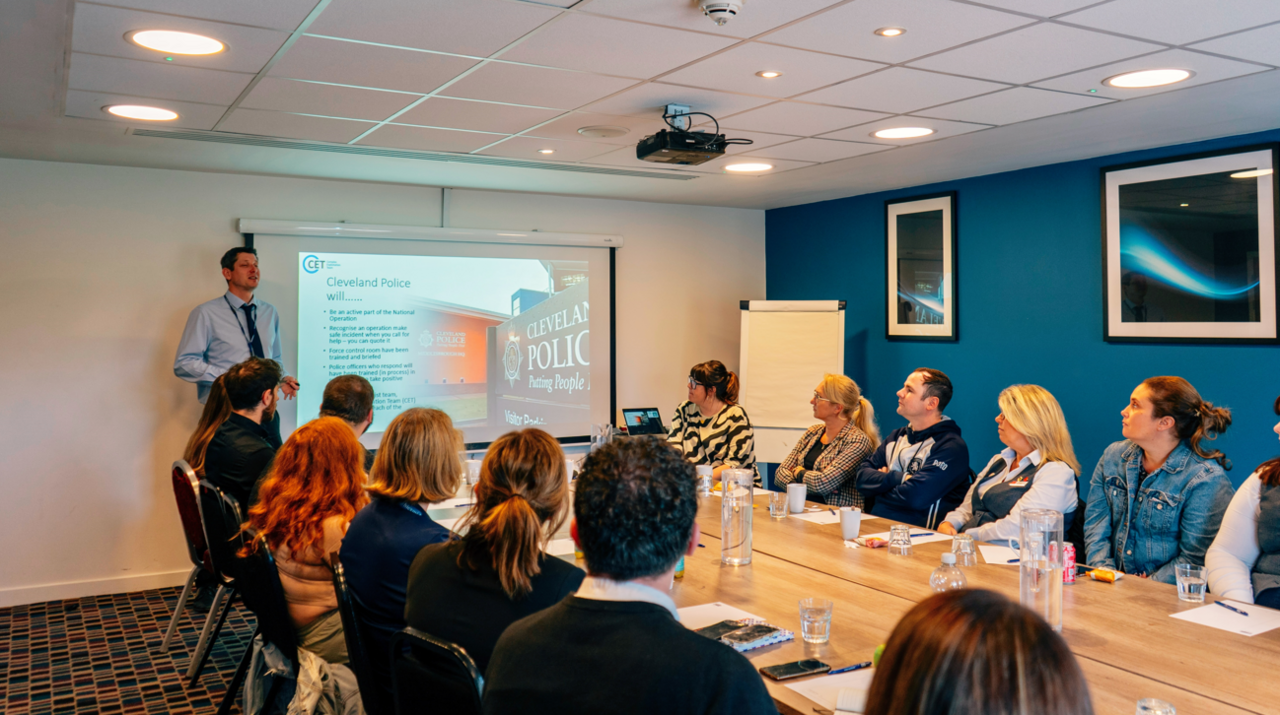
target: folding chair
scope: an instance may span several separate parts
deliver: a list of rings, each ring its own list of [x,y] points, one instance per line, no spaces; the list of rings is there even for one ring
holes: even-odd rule
[[[348,666],[354,673],[359,685],[364,708],[368,715],[388,715],[392,712],[391,703],[385,701],[391,679],[386,674],[390,657],[390,652],[375,654],[371,650],[374,639],[371,635],[367,610],[354,593],[349,589],[338,553],[334,552],[329,557],[333,580],[347,648]]]
[[[236,553],[244,541],[239,534],[242,522],[239,504],[205,479],[199,482],[199,509],[212,571],[219,585],[186,676],[192,687],[197,682],[208,659],[212,647],[227,617],[237,595],[237,585],[235,581]]]
[[[214,570],[209,556],[200,515],[198,496],[198,478],[188,463],[183,460],[176,460],[172,466],[171,477],[179,514],[188,548],[189,557],[193,566],[176,605],[160,646],[161,650],[168,650],[177,628],[179,617],[190,597],[195,583],[201,572],[213,574]],[[210,609],[206,622],[214,618],[214,609]]]
[[[458,645],[439,639],[407,626],[393,637],[391,653],[393,689],[396,715],[415,715],[431,713],[450,713],[456,715],[479,715],[481,711],[481,697],[483,689],[483,677],[469,655]]]

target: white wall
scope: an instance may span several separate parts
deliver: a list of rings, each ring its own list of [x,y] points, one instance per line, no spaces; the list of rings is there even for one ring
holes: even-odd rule
[[[167,473],[199,416],[194,387],[172,376],[174,350],[189,309],[226,289],[216,265],[222,252],[241,241],[234,224],[242,217],[438,226],[441,191],[430,188],[0,159],[0,230],[5,264],[0,293],[5,318],[0,333],[0,606],[180,584],[189,567]],[[739,299],[764,298],[764,211],[454,190],[449,223],[453,226],[621,234],[627,240],[617,259],[618,406],[661,405],[665,413],[684,397],[688,366],[713,357],[737,367]]]

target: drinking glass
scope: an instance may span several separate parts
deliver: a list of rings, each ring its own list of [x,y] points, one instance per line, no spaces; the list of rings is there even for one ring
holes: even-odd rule
[[[1145,698],[1138,701],[1135,715],[1176,715],[1176,708],[1171,704],[1167,702],[1152,698]]]
[[[1043,509],[1022,510],[1020,522],[1019,554],[1020,576],[1020,603],[1039,615],[1058,633],[1062,630],[1062,604],[1064,541],[1063,536],[1063,515],[1055,510]]]
[[[805,642],[817,644],[827,643],[830,638],[831,621],[833,612],[833,602],[825,599],[811,598],[799,600],[799,607],[801,622],[801,632],[802,638]]]
[[[890,527],[890,535],[888,547],[888,552],[891,555],[910,556],[913,554],[913,545],[911,539],[909,527],[904,525],[896,525]]]
[[[769,509],[770,517],[776,520],[786,518],[789,510],[788,495],[786,492],[774,491],[769,492]]]
[[[1196,603],[1203,603],[1205,599],[1206,587],[1206,580],[1204,574],[1204,567],[1192,564],[1176,564],[1175,568],[1178,593],[1179,600]]]
[[[465,464],[466,468],[466,482],[468,486],[473,487],[477,484],[479,480],[482,462],[481,460],[467,460]]]
[[[695,469],[698,485],[698,496],[703,497],[708,497],[712,495],[713,491],[713,468],[709,465],[697,465]]]
[[[953,537],[952,553],[956,555],[956,565],[960,567],[971,567],[977,565],[977,559],[974,541],[971,535],[967,534],[958,534]]]

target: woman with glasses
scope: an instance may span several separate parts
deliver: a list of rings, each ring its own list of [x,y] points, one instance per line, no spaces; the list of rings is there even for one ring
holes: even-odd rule
[[[864,397],[853,380],[843,375],[827,374],[814,391],[810,403],[813,408],[813,416],[822,422],[808,429],[776,472],[774,478],[775,484],[784,489],[791,483],[804,483],[808,489],[808,500],[833,505],[863,508],[864,498],[854,485],[858,467],[878,446],[880,439],[871,403]]]
[[[1000,412],[995,419],[1000,440],[1007,448],[994,456],[976,479],[958,508],[950,512],[938,526],[939,533],[951,535],[966,531],[977,541],[1006,542],[1019,537],[1021,509],[1053,509],[1064,515],[1064,531],[1069,530],[1078,507],[1077,478],[1080,470],[1060,404],[1046,389],[1035,385],[1013,385],[1002,391],[998,398]]]
[[[713,467],[713,476],[718,480],[723,470],[733,468],[754,469],[755,465],[753,430],[746,412],[736,403],[739,389],[738,377],[720,362],[713,360],[693,366],[688,379],[688,400],[678,405],[667,440],[683,452],[684,457],[696,465],[709,465]]]

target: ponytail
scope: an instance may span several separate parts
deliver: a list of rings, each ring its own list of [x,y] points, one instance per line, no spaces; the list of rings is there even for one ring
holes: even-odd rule
[[[1202,440],[1214,440],[1230,426],[1232,420],[1230,411],[1226,408],[1216,407],[1208,402],[1202,402],[1200,406],[1200,423],[1196,425],[1194,433],[1188,438],[1189,446],[1196,454],[1205,459],[1214,459],[1225,469],[1230,470],[1232,465],[1221,450],[1212,450],[1206,451],[1200,444]]]
[[[1175,421],[1175,434],[1179,439],[1187,440],[1189,448],[1200,458],[1217,460],[1224,469],[1231,469],[1231,463],[1220,450],[1207,450],[1201,445],[1202,441],[1215,439],[1231,425],[1230,409],[1217,407],[1203,400],[1193,386],[1183,378],[1174,376],[1160,376],[1150,378],[1141,383],[1148,388],[1153,409],[1153,417],[1160,418],[1170,415]]]
[[[737,404],[739,393],[739,379],[735,372],[729,371],[722,400],[729,405],[733,405]]]
[[[728,370],[721,361],[711,360],[694,366],[690,372],[690,377],[699,384],[709,390],[714,389],[716,398],[729,405],[737,404],[739,393],[739,380],[737,374]]]
[[[514,494],[488,512],[478,526],[490,547],[494,563],[502,588],[509,598],[514,599],[527,595],[532,589],[531,577],[540,573],[541,542],[543,537],[541,520],[526,498],[519,494]]]
[[[872,450],[877,449],[881,441],[879,431],[874,419],[874,410],[870,402],[864,397],[860,397],[857,410],[854,417],[854,424],[859,429],[868,437],[871,443]]]

